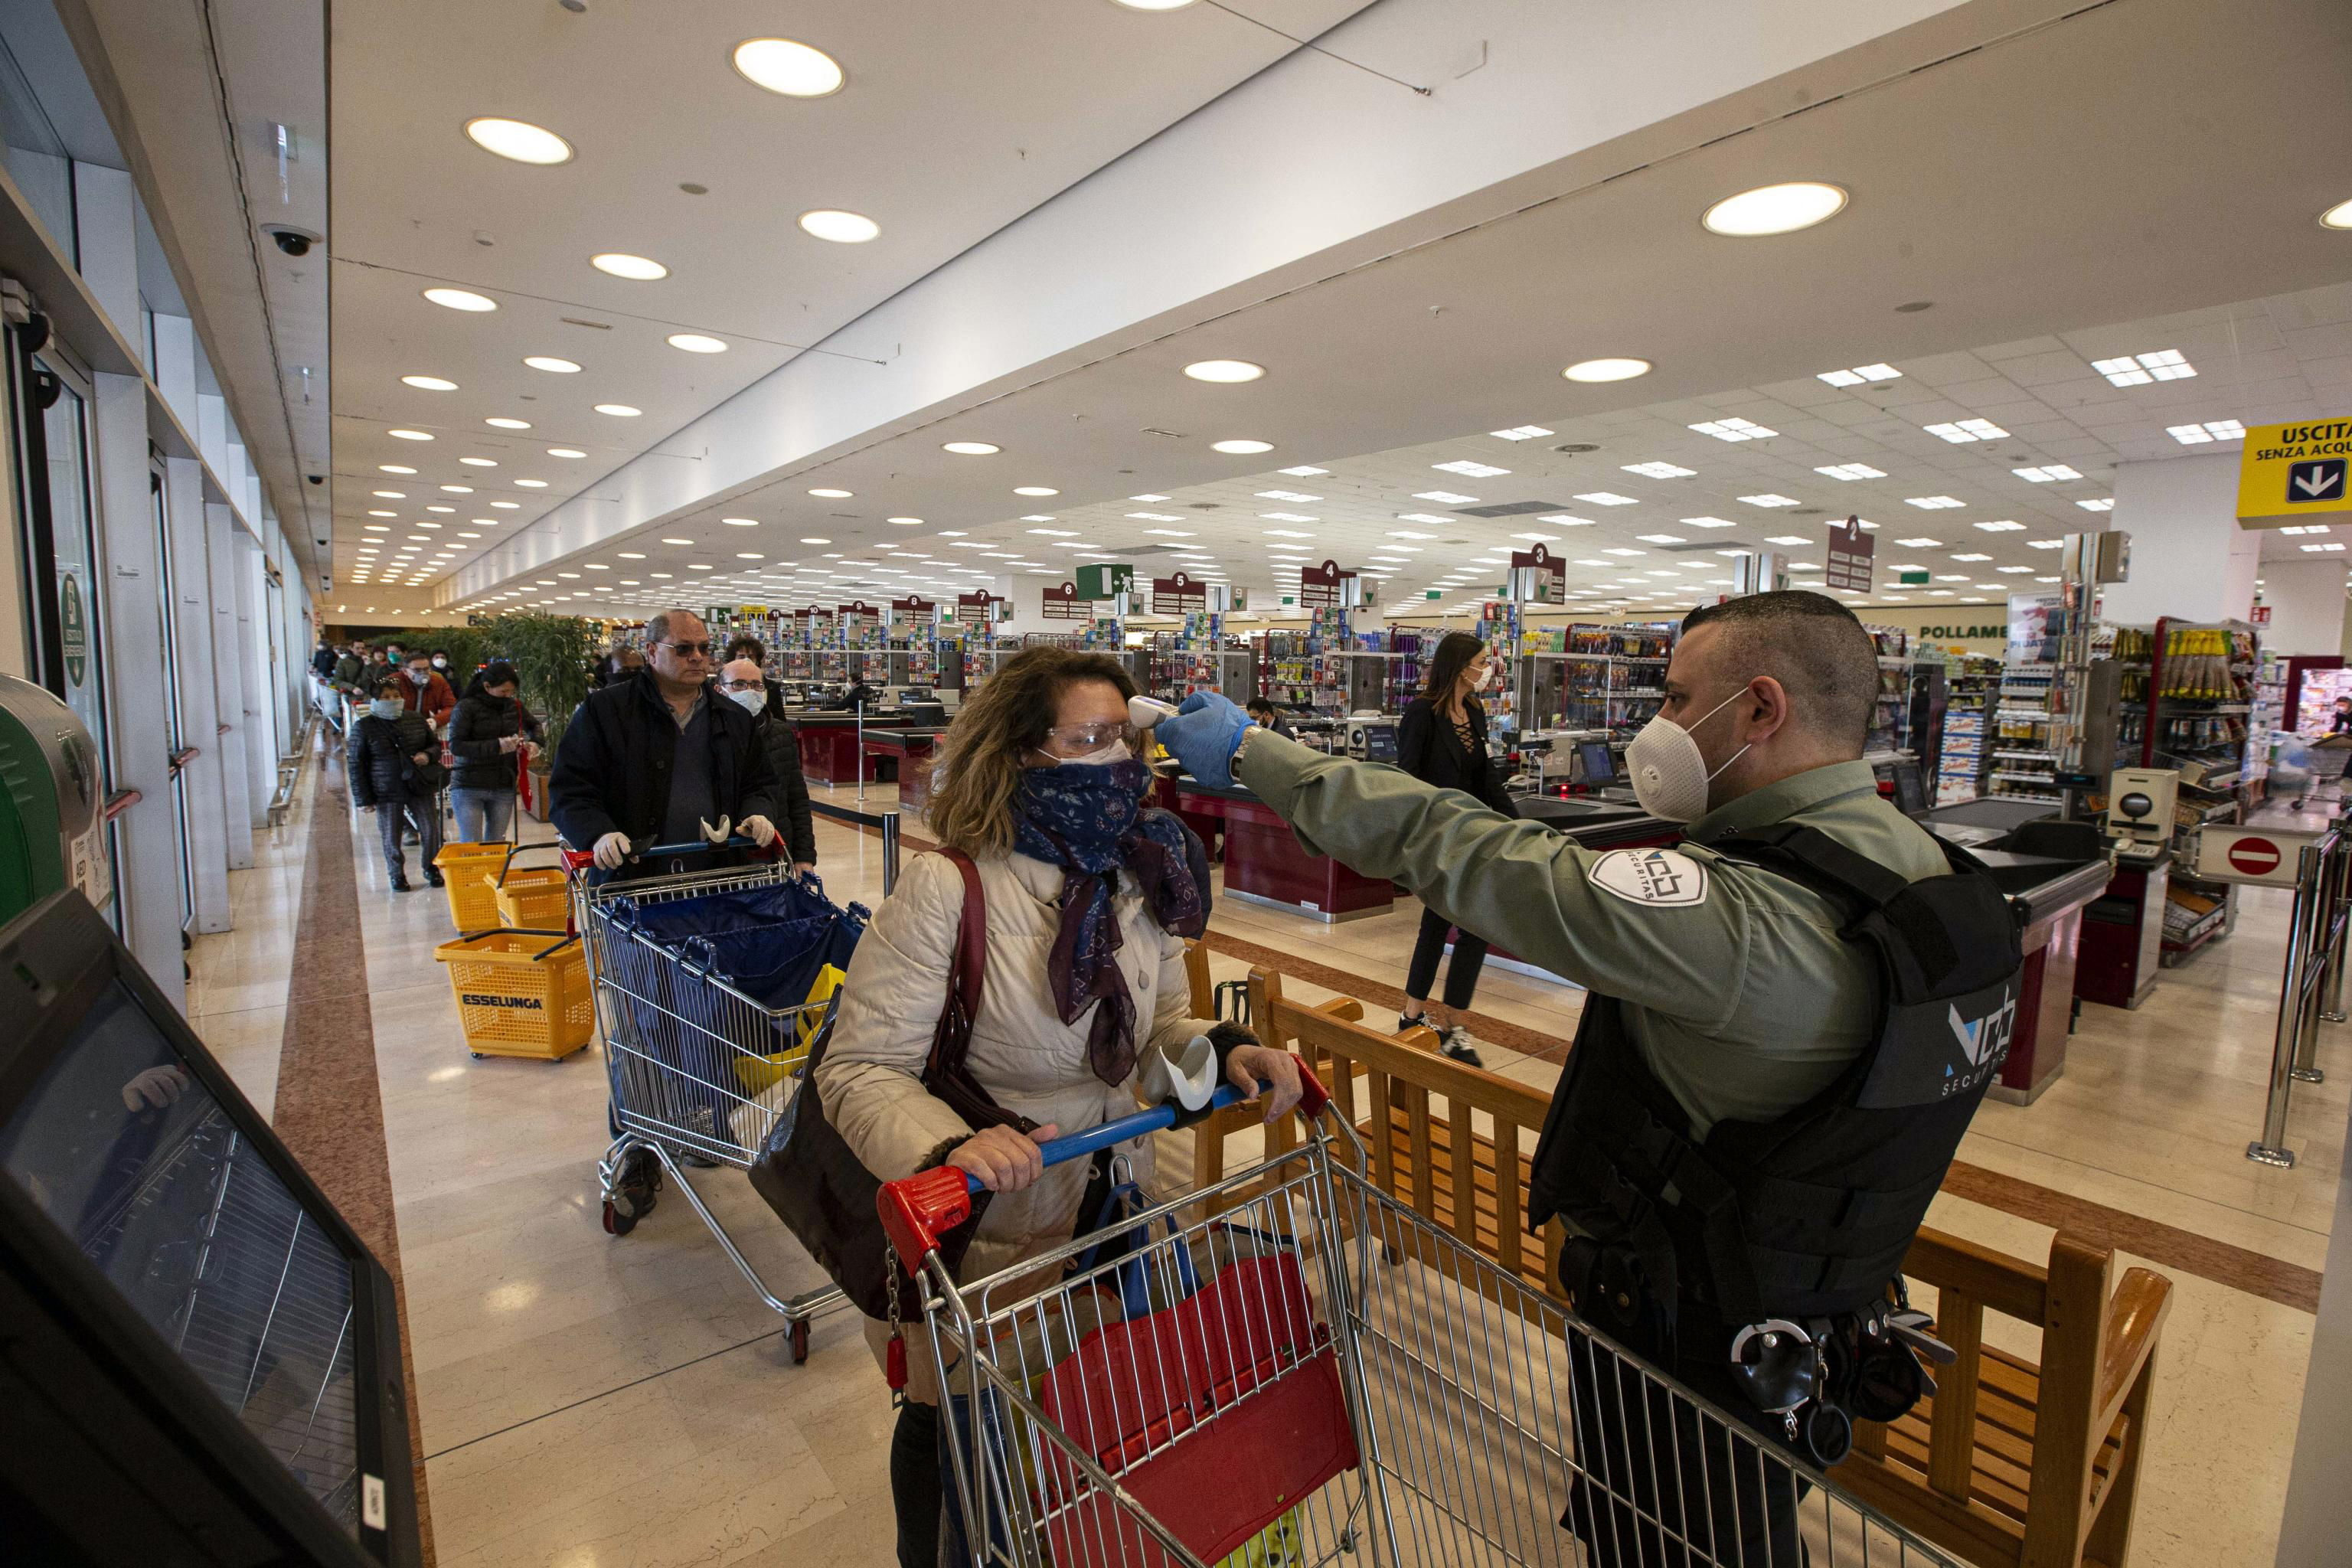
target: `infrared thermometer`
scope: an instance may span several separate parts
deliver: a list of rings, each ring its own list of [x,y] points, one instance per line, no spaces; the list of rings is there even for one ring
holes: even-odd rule
[[[1128,706],[1129,719],[1131,725],[1139,731],[1150,731],[1164,720],[1178,715],[1178,707],[1152,698],[1139,695],[1129,698]]]

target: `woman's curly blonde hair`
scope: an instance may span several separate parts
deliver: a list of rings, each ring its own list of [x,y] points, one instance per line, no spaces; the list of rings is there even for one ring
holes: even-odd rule
[[[1009,853],[1014,837],[1013,803],[1028,755],[1044,746],[1066,687],[1076,680],[1103,680],[1114,686],[1124,699],[1137,694],[1127,668],[1109,655],[1046,647],[1025,649],[1007,661],[967,699],[943,737],[926,820],[939,842],[979,858]]]

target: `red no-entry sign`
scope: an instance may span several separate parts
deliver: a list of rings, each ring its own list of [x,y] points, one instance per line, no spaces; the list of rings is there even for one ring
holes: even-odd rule
[[[2275,871],[2281,864],[2282,855],[2277,845],[2266,838],[2247,837],[2240,839],[2228,849],[2228,860],[2232,868],[2250,876],[2260,876]]]

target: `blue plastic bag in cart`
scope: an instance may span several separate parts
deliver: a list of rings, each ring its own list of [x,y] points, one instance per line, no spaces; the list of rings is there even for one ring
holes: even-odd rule
[[[612,1062],[617,1104],[689,1135],[707,1133],[722,1145],[735,1145],[734,1108],[779,1080],[812,1041],[809,1016],[774,1017],[743,1005],[735,993],[765,1009],[782,1010],[827,1002],[836,989],[869,915],[864,906],[835,907],[814,878],[693,897],[655,900],[616,900],[610,910],[613,940],[606,943],[608,973],[628,1001],[618,1009],[623,1047]]]

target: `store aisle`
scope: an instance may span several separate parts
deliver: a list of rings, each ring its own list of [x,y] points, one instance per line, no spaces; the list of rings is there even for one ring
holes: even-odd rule
[[[714,1563],[876,1564],[887,1561],[887,1401],[863,1344],[845,1318],[820,1319],[809,1363],[793,1367],[781,1329],[675,1192],[627,1238],[602,1233],[593,1165],[605,1146],[604,1072],[594,1047],[562,1064],[469,1058],[434,948],[450,931],[439,892],[389,893],[371,820],[343,822],[358,938],[343,984],[365,989],[434,1528],[442,1563],[473,1567]],[[2033,1108],[1987,1105],[1931,1217],[1937,1226],[2024,1258],[2042,1258],[2056,1226],[2104,1238],[2175,1281],[2133,1563],[2150,1568],[2266,1563],[2291,1449],[2352,1068],[2352,1031],[2322,1035],[2331,1083],[2298,1092],[2293,1127],[2302,1167],[2281,1173],[2244,1163],[2242,1145],[2260,1117],[2283,907],[2256,893],[2233,936],[2199,956],[2137,1014],[2086,1008],[2064,1078]],[[236,883],[240,929],[196,944],[191,1016],[241,1082],[266,1107],[273,1098],[312,813],[342,810],[331,762]],[[1223,900],[1209,937],[1214,979],[1244,979],[1253,963],[1277,967],[1296,997],[1360,996],[1376,1025],[1391,1019],[1418,908],[1332,927]],[[1477,1002],[1490,1067],[1540,1088],[1556,1080],[1580,994],[1558,984],[1490,968]],[[735,1172],[694,1178],[780,1294],[807,1288],[816,1278]],[[835,900],[879,899],[879,841],[820,817],[820,860]],[[866,810],[892,804],[887,785],[867,787]]]

